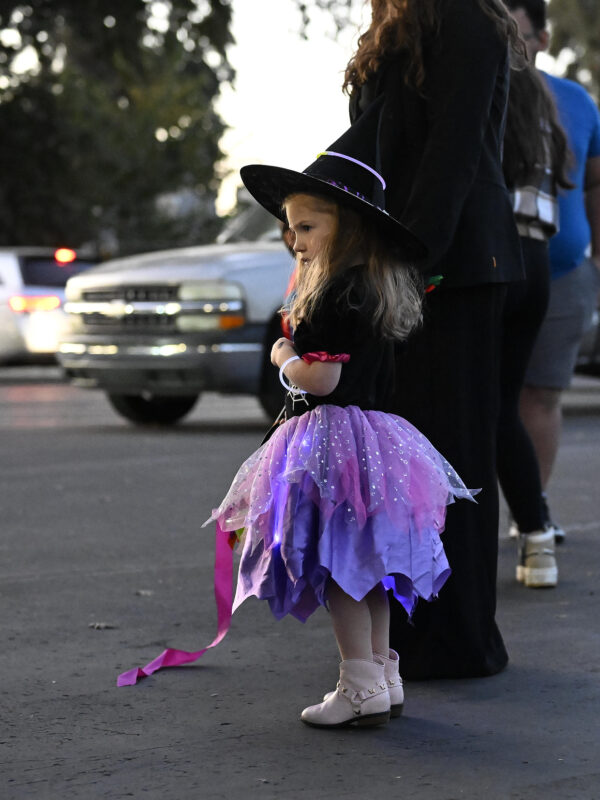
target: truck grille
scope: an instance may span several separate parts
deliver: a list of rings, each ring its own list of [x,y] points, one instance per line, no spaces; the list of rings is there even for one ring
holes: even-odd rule
[[[206,289],[207,297],[188,297],[189,292],[178,285],[162,285],[112,286],[83,288],[80,299],[67,299],[65,310],[73,321],[74,328],[80,332],[101,333],[103,337],[122,334],[164,335],[173,332],[202,332],[219,329],[226,330],[245,325],[244,306],[242,297],[218,296],[218,291]]]
[[[100,329],[117,328],[123,330],[153,330],[160,329],[161,331],[175,329],[176,325],[175,317],[171,316],[155,314],[138,314],[121,317],[117,322],[115,319],[99,314],[90,313],[80,315],[85,326],[96,329]]]
[[[162,313],[157,310],[167,303],[177,301],[179,289],[178,285],[142,285],[122,286],[95,288],[84,291],[82,295],[83,303],[98,304],[106,303],[147,304],[151,307],[146,310],[137,309],[135,313],[129,313],[116,318],[109,313],[100,312],[94,309],[80,311],[80,318],[86,328],[93,330],[128,332],[164,332],[177,329],[174,315]],[[156,312],[152,307],[153,302],[158,306]]]
[[[177,300],[179,287],[177,285],[173,286],[157,285],[159,286],[139,286],[109,287],[101,289],[94,289],[83,292],[83,300],[89,302],[109,302],[115,300],[121,300],[127,302],[167,302]]]

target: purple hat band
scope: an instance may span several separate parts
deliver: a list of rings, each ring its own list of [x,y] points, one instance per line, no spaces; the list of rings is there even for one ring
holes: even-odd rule
[[[364,168],[374,175],[380,182],[384,191],[386,187],[386,184],[382,176],[368,165],[361,161],[350,156],[341,153],[330,151],[323,151],[317,155],[317,159],[323,156],[332,156],[339,157],[354,163]]]

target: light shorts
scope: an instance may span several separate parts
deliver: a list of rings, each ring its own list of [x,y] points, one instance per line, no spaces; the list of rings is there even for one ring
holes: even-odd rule
[[[590,327],[600,288],[600,273],[591,260],[586,258],[577,268],[552,281],[550,285],[550,298],[546,316],[539,331],[529,363],[524,383],[529,386],[562,390],[569,387],[574,370],[580,345],[585,332]]]

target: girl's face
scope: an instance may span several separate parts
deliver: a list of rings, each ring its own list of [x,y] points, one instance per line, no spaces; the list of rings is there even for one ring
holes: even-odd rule
[[[288,198],[285,203],[285,208],[290,230],[294,238],[293,248],[298,260],[303,267],[308,266],[315,257],[320,253],[335,234],[337,226],[336,204],[312,196],[299,194]]]

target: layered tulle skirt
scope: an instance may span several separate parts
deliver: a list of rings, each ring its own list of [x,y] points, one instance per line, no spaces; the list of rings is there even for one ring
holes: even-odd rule
[[[435,597],[451,572],[440,537],[443,530],[447,505],[457,498],[472,499],[475,491],[467,489],[453,468],[416,428],[399,416],[351,407],[324,405],[288,420],[242,464],[223,502],[211,515],[223,531],[237,532],[241,554],[234,610],[250,595],[266,600],[277,619],[289,613],[303,621],[327,600],[327,582],[331,576],[345,592],[359,601],[381,581],[411,615],[418,598],[429,600]]]

